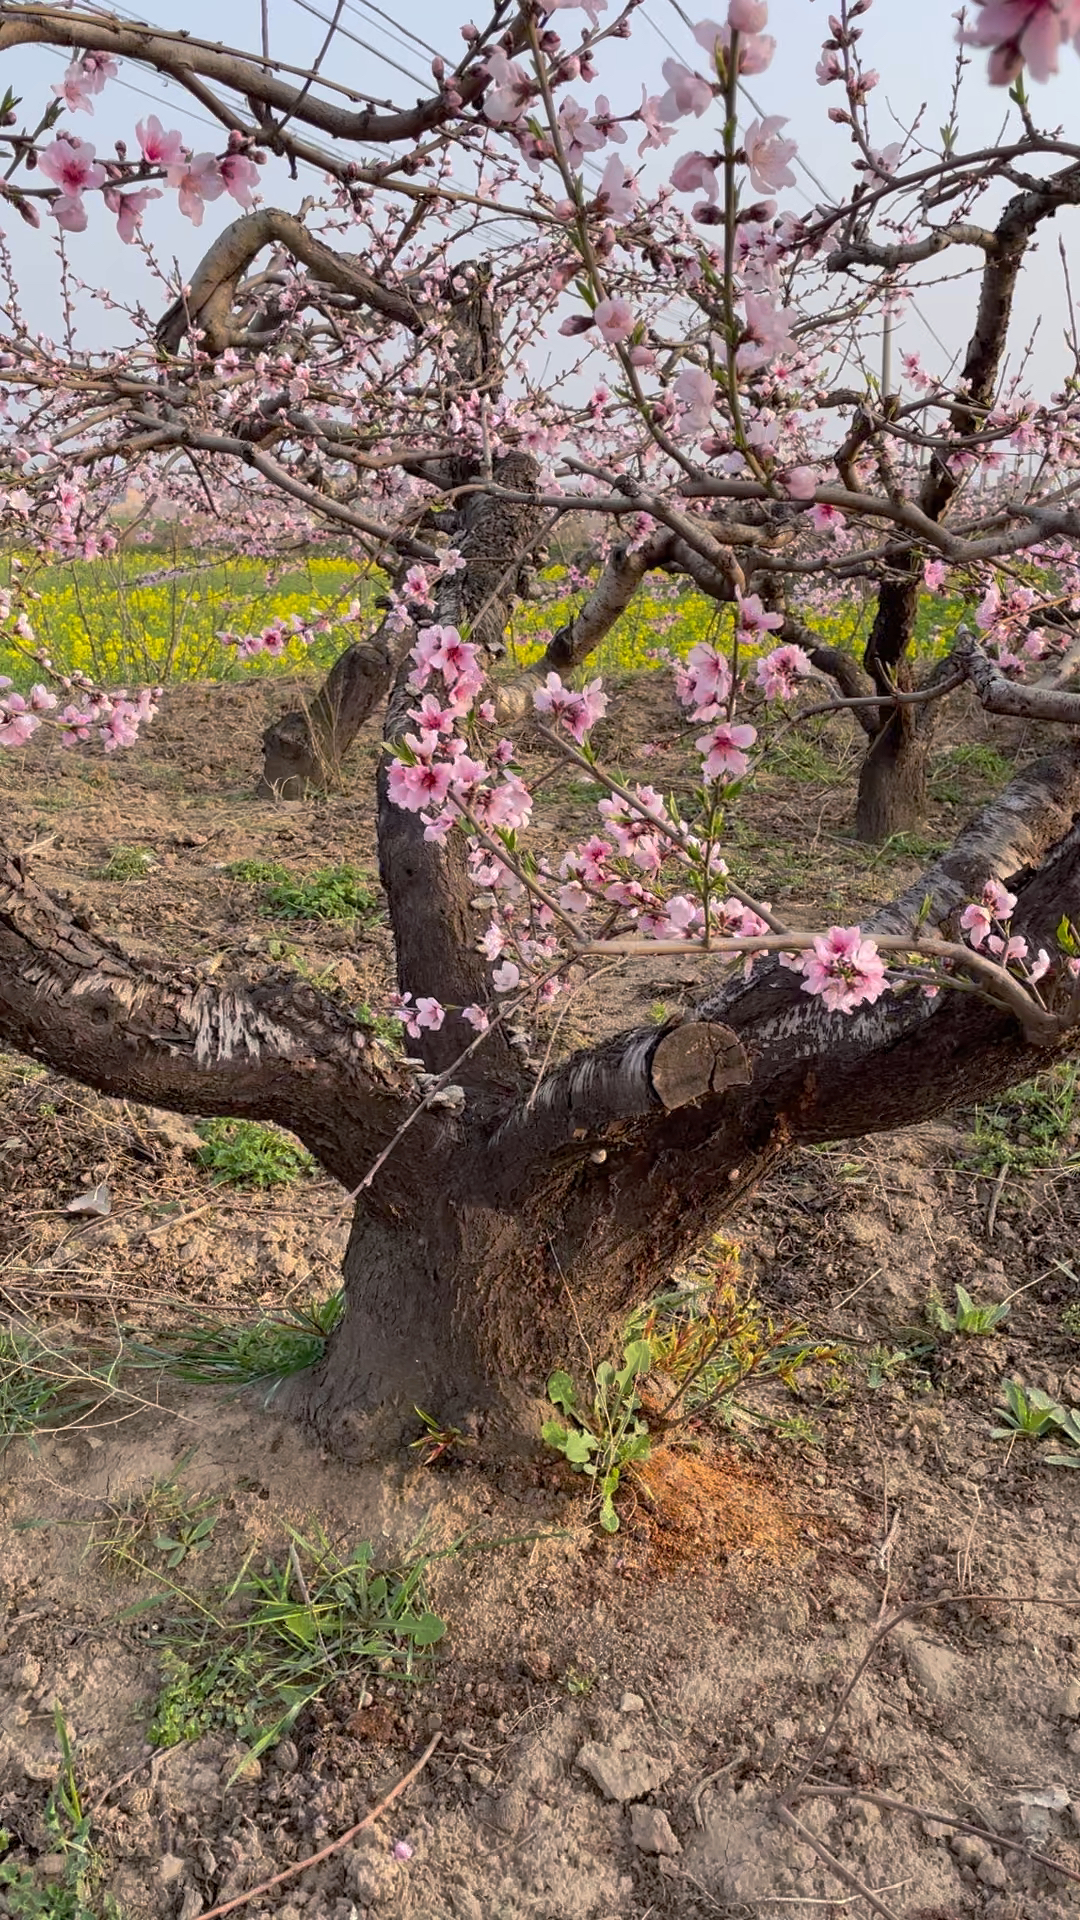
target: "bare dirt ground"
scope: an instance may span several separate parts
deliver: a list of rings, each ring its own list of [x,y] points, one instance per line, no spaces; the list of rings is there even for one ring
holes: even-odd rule
[[[115,1393],[88,1387],[88,1405],[58,1431],[0,1455],[0,1821],[9,1863],[32,1874],[43,1905],[0,1886],[0,1911],[81,1920],[113,1899],[132,1920],[191,1920],[316,1854],[361,1818],[439,1735],[427,1765],[372,1830],[239,1909],[276,1920],[704,1920],[704,1917],[870,1910],[909,1920],[1063,1920],[1080,1912],[1080,1479],[1046,1463],[1046,1445],[992,1438],[1009,1378],[1080,1406],[1080,1172],[1071,1131],[1063,1127],[1053,1165],[993,1179],[973,1150],[973,1116],[796,1156],[729,1228],[748,1285],[778,1322],[796,1320],[835,1357],[773,1391],[780,1426],[699,1432],[653,1456],[613,1537],[586,1524],[580,1483],[542,1459],[481,1471],[465,1454],[348,1470],[324,1456],[255,1396],[123,1372]],[[266,1190],[215,1185],[188,1122],[106,1099],[0,1056],[0,1300],[8,1325],[34,1326],[55,1348],[56,1366],[101,1368],[125,1330],[250,1321],[326,1295],[334,1286],[348,1223],[342,1192],[317,1175]],[[172,695],[144,745],[111,761],[37,747],[0,758],[5,838],[37,847],[37,872],[135,950],[303,968],[350,1004],[378,1005],[389,979],[389,940],[383,923],[360,933],[263,918],[254,884],[228,877],[227,864],[278,861],[300,875],[347,860],[372,872],[373,736],[326,801],[273,807],[251,799],[256,744],[265,717],[282,703],[281,687],[193,688]],[[167,1748],[149,1742],[176,1596],[166,1583],[166,1558],[147,1546],[154,1579],[135,1580],[131,1565],[101,1552],[118,1516],[139,1511],[170,1480],[215,1520],[203,1551],[192,1550],[167,1580],[195,1594],[221,1595],[250,1556],[283,1562],[290,1529],[322,1527],[343,1552],[369,1540],[380,1564],[427,1555],[430,1600],[449,1630],[411,1681],[384,1666],[335,1685],[238,1779],[239,1747],[225,1726]],[[740,818],[736,837],[760,891],[839,917],[908,883],[928,846],[905,843],[869,856],[846,839],[851,746],[839,725],[789,758]],[[555,1044],[643,1018],[696,992],[700,969],[691,959],[600,979],[568,1005]],[[668,785],[681,771],[667,696],[651,683],[625,694],[604,756]],[[54,1710],[61,1710],[95,1850],[86,1907],[64,1905],[72,1879],[49,1807],[60,1766]],[[984,770],[943,742],[927,845],[953,829],[987,790]],[[957,1282],[983,1303],[1013,1299],[1001,1329],[989,1336],[958,1337],[931,1327],[929,1301],[952,1303]],[[588,807],[588,792],[544,792],[540,831]],[[71,1196],[108,1183],[112,1213],[99,1220],[64,1213]],[[102,877],[119,848],[145,848],[151,861],[135,878]],[[846,1691],[877,1631],[905,1607],[922,1602],[877,1643],[866,1672]],[[1027,744],[1005,731],[966,736],[1009,756]],[[812,1789],[779,1810],[777,1796],[800,1780]]]

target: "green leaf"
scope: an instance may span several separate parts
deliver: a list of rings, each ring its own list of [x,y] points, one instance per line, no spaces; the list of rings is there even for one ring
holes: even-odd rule
[[[1075,1468],[1080,1468],[1080,1452],[1067,1454],[1048,1454],[1043,1456],[1047,1464]]]
[[[956,1299],[959,1311],[964,1316],[976,1313],[975,1304],[970,1294],[958,1283],[955,1288]]]
[[[553,1449],[565,1453],[569,1430],[561,1421],[550,1420],[543,1423],[541,1430],[541,1436],[544,1443]]]
[[[425,1612],[419,1619],[411,1635],[416,1646],[428,1646],[433,1645],[443,1638],[446,1632],[446,1622],[440,1617],[430,1612]]]
[[[572,1464],[584,1465],[589,1462],[592,1454],[597,1448],[599,1443],[594,1435],[578,1430],[570,1430],[567,1434],[564,1450],[567,1460]]]
[[[547,1386],[547,1398],[563,1412],[568,1415],[572,1414],[576,1406],[576,1391],[571,1376],[563,1370],[558,1370],[550,1376]]]

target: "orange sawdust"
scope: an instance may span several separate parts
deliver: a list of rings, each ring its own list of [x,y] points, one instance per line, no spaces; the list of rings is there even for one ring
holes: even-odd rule
[[[789,1499],[783,1499],[764,1473],[731,1457],[713,1456],[660,1446],[634,1473],[638,1504],[636,1520],[648,1536],[651,1562],[658,1572],[682,1567],[726,1564],[733,1554],[776,1568],[791,1568],[806,1558],[809,1546],[802,1534],[802,1519]]]

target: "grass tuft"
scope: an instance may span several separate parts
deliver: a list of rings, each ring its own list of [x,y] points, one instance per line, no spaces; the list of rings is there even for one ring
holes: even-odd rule
[[[198,1161],[222,1183],[263,1188],[287,1183],[314,1172],[316,1164],[311,1154],[297,1142],[276,1129],[252,1122],[223,1119],[197,1123],[204,1142],[197,1155]]]
[[[427,1607],[423,1558],[391,1570],[377,1570],[371,1545],[363,1543],[342,1559],[319,1529],[311,1541],[290,1530],[290,1546],[281,1560],[266,1560],[262,1572],[252,1572],[251,1557],[217,1604],[202,1596],[171,1629],[164,1654],[166,1676],[149,1735],[162,1748],[220,1729],[240,1738],[246,1749],[233,1777],[289,1731],[305,1707],[337,1682],[388,1670],[408,1679],[419,1678],[432,1649],[445,1634],[445,1622]]]

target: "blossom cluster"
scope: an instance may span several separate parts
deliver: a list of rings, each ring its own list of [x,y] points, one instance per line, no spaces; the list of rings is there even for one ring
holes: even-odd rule
[[[0,675],[0,746],[13,747],[25,745],[45,719],[60,732],[65,746],[89,740],[95,733],[106,752],[133,745],[143,724],[154,718],[161,698],[161,688],[144,688],[132,699],[122,690],[106,694],[97,690],[83,694],[81,700],[60,708],[59,698],[42,683],[34,683],[26,697],[13,690],[10,679]]]
[[[100,162],[93,144],[64,131],[37,154],[38,169],[58,190],[50,199],[50,210],[64,231],[85,232],[89,220],[84,195],[100,191],[107,207],[115,215],[120,236],[129,245],[136,239],[147,204],[162,197],[160,188],[137,184],[136,174],[123,161]],[[203,222],[205,204],[227,194],[248,211],[260,181],[259,167],[239,136],[231,136],[228,150],[220,157],[208,152],[192,153],[177,130],[166,130],[155,113],[135,125],[142,170],[163,178],[177,192],[180,211],[197,227]],[[93,113],[93,98],[117,72],[117,62],[108,54],[85,53],[71,63],[53,90],[70,110]],[[37,218],[30,203],[22,201],[22,211],[32,222]]]

